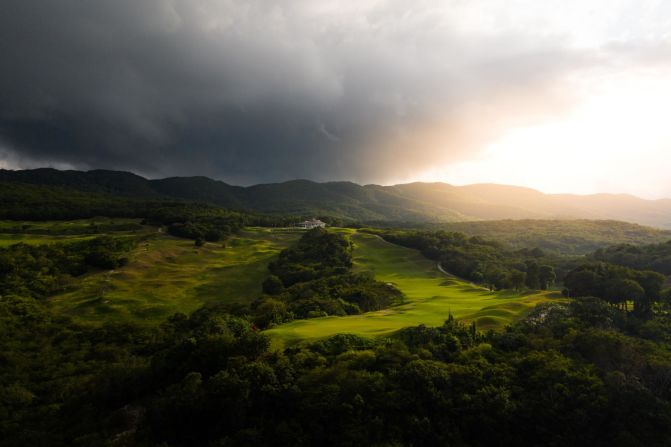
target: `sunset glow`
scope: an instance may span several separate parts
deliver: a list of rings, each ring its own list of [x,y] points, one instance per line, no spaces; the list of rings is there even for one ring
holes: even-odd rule
[[[2,62],[8,68],[0,72],[0,167],[17,169],[47,166],[69,169],[122,169],[150,177],[205,175],[231,184],[248,185],[304,178],[317,181],[348,181],[386,185],[424,180],[461,184],[485,182],[527,186],[547,192],[628,193],[650,198],[671,197],[671,182],[666,179],[671,166],[671,3],[657,0],[438,1],[422,0],[415,3],[375,0],[334,5],[327,2],[228,2],[205,0],[195,7],[188,1],[152,1],[76,5],[58,1],[35,9],[15,7],[16,18],[0,18],[0,40],[14,43]]]
[[[534,126],[507,129],[501,138],[487,145],[477,157],[426,172],[420,179],[427,181],[444,181],[456,184],[481,183],[496,183],[524,185],[552,193],[595,193],[604,191],[635,194],[646,198],[658,198],[671,195],[671,184],[667,171],[671,166],[671,126],[667,123],[671,112],[671,79],[663,73],[653,73],[622,79],[616,78],[600,84],[593,82],[581,103],[566,115]]]

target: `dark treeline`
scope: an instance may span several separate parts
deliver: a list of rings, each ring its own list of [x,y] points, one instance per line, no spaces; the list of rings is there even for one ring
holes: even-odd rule
[[[565,290],[565,295],[573,297],[588,296],[600,297],[611,304],[621,306],[626,312],[628,301],[632,301],[634,306],[633,311],[643,317],[650,316],[654,304],[667,296],[668,292],[663,292],[663,287],[666,280],[665,275],[652,271],[642,271],[605,263],[592,263],[583,265],[571,271],[564,280]]]
[[[101,216],[145,219],[147,223],[162,225],[183,224],[188,222],[199,224],[216,219],[226,219],[225,225],[234,227],[244,225],[253,226],[276,227],[293,226],[298,222],[315,216],[303,216],[279,213],[267,214],[241,209],[232,210],[210,204],[184,200],[166,199],[136,199],[126,196],[84,191],[60,186],[45,186],[10,182],[0,184],[0,219],[42,221],[92,218]],[[354,221],[320,214],[319,218],[330,225],[339,226],[353,226]],[[207,230],[187,231],[191,238],[203,237]]]
[[[541,248],[510,250],[498,242],[475,236],[470,237],[460,233],[439,231],[385,230],[366,229],[366,231],[376,234],[393,243],[418,250],[425,256],[440,263],[443,268],[450,273],[477,283],[485,285],[492,289],[512,289],[519,290],[524,288],[545,290],[554,284],[557,279],[574,267],[575,259],[548,255]]]
[[[82,275],[92,269],[112,269],[122,266],[128,261],[127,254],[136,244],[135,238],[102,236],[94,239],[70,243],[60,243],[44,245],[15,244],[6,248],[0,248],[0,296],[15,294],[40,298],[44,298],[68,287],[73,277]]]
[[[252,311],[256,322],[262,327],[284,322],[297,318],[307,318],[331,315],[342,315],[355,314],[385,308],[402,301],[402,293],[393,286],[375,280],[372,274],[352,273],[352,248],[349,239],[341,234],[318,228],[306,232],[295,245],[282,251],[277,259],[269,265],[270,275],[263,284],[264,296],[252,304]]]
[[[110,324],[97,328],[79,326],[64,318],[57,318],[35,299],[3,295],[0,302],[0,434],[3,446],[249,446],[325,446],[522,445],[667,446],[671,422],[671,390],[668,379],[671,372],[671,319],[661,313],[644,322],[594,297],[539,306],[526,319],[500,333],[481,334],[450,319],[441,328],[410,327],[389,338],[371,340],[349,335],[340,335],[278,352],[269,351],[269,340],[246,321],[210,306],[188,316],[176,314],[159,327]]]
[[[616,245],[598,250],[591,256],[594,260],[601,261],[641,270],[651,270],[656,271],[665,275],[671,275],[671,240],[665,243],[637,246],[629,244]]]
[[[8,234],[59,235],[57,236],[70,235],[103,234],[115,232],[136,232],[142,230],[142,225],[138,222],[130,222],[125,220],[117,221],[113,219],[101,218],[100,219],[85,223],[66,221],[59,223],[50,222],[47,224],[21,221],[17,222],[5,222],[5,226],[0,226],[0,233]]]
[[[48,187],[16,183],[3,183],[0,188],[0,219],[19,220],[33,220],[37,221],[91,218],[99,216],[144,218],[153,208],[171,206],[182,206],[184,203],[137,200],[131,198],[77,191],[73,189],[55,186]]]
[[[671,231],[652,228],[631,223],[608,220],[555,220],[523,219],[521,220],[505,220],[443,223],[427,225],[430,229],[464,233],[470,236],[479,236],[502,242],[512,249],[533,248],[538,247],[548,253],[568,255],[587,255],[600,248],[620,244],[642,244],[659,243],[671,238]]]

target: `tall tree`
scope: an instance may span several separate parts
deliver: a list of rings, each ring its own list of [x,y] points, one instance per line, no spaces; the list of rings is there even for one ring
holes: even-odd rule
[[[511,286],[514,290],[520,290],[524,287],[526,279],[526,273],[522,271],[516,269],[512,269],[510,274],[510,278]]]
[[[541,265],[538,269],[538,279],[539,285],[541,290],[546,290],[552,285],[553,285],[556,279],[556,274],[553,267],[548,265]]]
[[[539,276],[539,267],[538,263],[534,260],[527,260],[526,263],[526,285],[531,289],[538,289],[540,285]]]

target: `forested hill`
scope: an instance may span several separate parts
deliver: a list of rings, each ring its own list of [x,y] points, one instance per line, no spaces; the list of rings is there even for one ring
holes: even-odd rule
[[[652,244],[644,246],[639,246],[631,244],[623,244],[599,249],[591,256],[594,260],[606,262],[636,269],[653,270],[668,276],[671,276],[671,239],[665,243],[656,244]]]
[[[472,236],[480,236],[502,242],[514,249],[530,249],[539,248],[547,252],[576,255],[591,254],[596,250],[614,245],[627,244],[641,245],[666,243],[671,240],[671,231],[652,228],[631,223],[609,220],[505,220],[444,223],[426,226],[429,228],[463,233]]]
[[[488,184],[461,186],[455,186],[443,183],[415,183],[390,186],[368,185],[363,186],[349,182],[318,183],[306,180],[296,180],[280,183],[240,187],[204,177],[177,177],[155,180],[150,180],[128,172],[100,170],[88,171],[66,171],[45,168],[22,171],[0,170],[0,184],[18,183],[75,189],[81,192],[127,196],[135,198],[178,199],[210,203],[228,208],[270,213],[327,215],[365,222],[449,222],[503,219],[612,219],[671,229],[671,200],[646,200],[627,195],[602,194],[581,196],[544,194],[529,188]]]

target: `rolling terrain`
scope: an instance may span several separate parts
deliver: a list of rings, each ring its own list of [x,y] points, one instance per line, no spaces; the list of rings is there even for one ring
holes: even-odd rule
[[[173,237],[146,226],[136,234],[142,240],[130,254],[128,264],[116,269],[93,272],[73,280],[66,291],[49,298],[49,307],[58,314],[69,316],[79,323],[98,325],[111,322],[155,325],[176,312],[190,314],[202,306],[215,303],[248,304],[262,294],[261,284],[268,275],[268,264],[280,251],[296,241],[302,232],[290,229],[247,228],[224,243],[207,243],[201,247],[194,247],[193,241]],[[344,317],[329,317],[294,321],[266,331],[278,344],[289,344],[301,339],[313,339],[344,332],[367,336],[387,335],[401,328],[421,324],[440,326],[451,313],[455,318],[476,322],[480,329],[498,329],[520,317],[535,304],[557,298],[558,294],[546,293],[520,294],[508,291],[492,292],[440,272],[434,262],[423,257],[418,251],[391,244],[376,236],[350,229],[332,229],[346,234],[354,244],[354,271],[371,272],[377,280],[394,284],[404,293],[404,304],[389,309]],[[94,236],[84,234],[95,221],[87,220],[70,222],[22,223],[21,227],[39,232],[59,233],[66,231],[77,233],[69,238],[86,238]],[[64,235],[44,236],[50,243],[68,241]]]
[[[90,274],[75,283],[72,290],[49,299],[51,306],[58,312],[72,317],[81,322],[94,323],[131,321],[146,324],[156,324],[176,312],[189,314],[206,304],[250,302],[261,294],[261,284],[267,275],[267,264],[275,255],[299,237],[296,231],[288,230],[247,229],[227,241],[226,245],[210,243],[196,249],[192,241],[163,234],[154,234],[134,250],[127,265],[118,269]]]
[[[352,232],[350,237],[354,244],[354,262],[357,270],[373,272],[377,280],[392,283],[405,294],[405,304],[387,309],[363,314],[340,317],[334,316],[304,320],[297,320],[266,331],[278,345],[290,344],[300,340],[321,338],[340,333],[351,333],[367,337],[388,335],[402,328],[422,324],[429,326],[441,326],[450,314],[467,322],[475,321],[480,330],[499,329],[520,317],[535,305],[553,299],[561,299],[561,294],[550,292],[520,294],[509,291],[492,292],[440,272],[435,264],[422,256],[418,251],[391,244],[374,235]]]
[[[574,195],[568,194],[545,194],[529,188],[490,184],[455,186],[443,183],[414,183],[389,186],[371,185],[364,186],[349,182],[333,182],[321,183],[305,180],[294,180],[281,183],[256,185],[247,187],[235,186],[204,177],[178,177],[150,180],[128,172],[99,170],[93,171],[62,171],[44,168],[24,171],[0,170],[0,182],[6,190],[39,186],[60,189],[61,196],[68,192],[95,194],[97,199],[108,196],[160,200],[181,200],[208,203],[232,209],[268,213],[303,215],[322,215],[362,222],[447,222],[510,219],[568,219],[617,220],[671,229],[671,199],[647,200],[628,195],[617,194]],[[13,199],[3,197],[0,193],[0,201]]]

